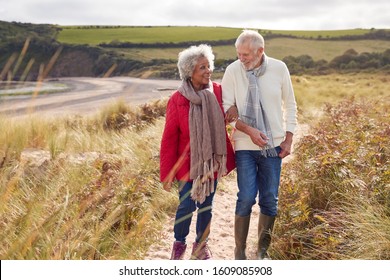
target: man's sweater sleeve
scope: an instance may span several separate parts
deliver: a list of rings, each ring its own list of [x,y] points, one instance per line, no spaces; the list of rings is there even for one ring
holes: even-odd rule
[[[282,95],[284,111],[285,126],[286,130],[294,134],[295,132],[296,127],[297,123],[297,106],[296,102],[293,88],[290,75],[287,66],[285,66],[286,68],[285,73],[283,79],[282,91]]]
[[[222,91],[223,107],[225,112],[232,106],[236,104],[235,99],[235,92],[234,94],[235,89],[234,80],[235,78],[230,68],[228,67],[225,72],[221,82],[222,87]]]

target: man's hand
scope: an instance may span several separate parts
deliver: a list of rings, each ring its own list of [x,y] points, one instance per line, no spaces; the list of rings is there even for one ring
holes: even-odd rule
[[[253,143],[258,146],[262,148],[267,144],[269,139],[268,138],[264,133],[255,128],[251,128],[250,130],[249,128],[249,135]]]
[[[279,157],[282,158],[282,159],[291,154],[293,138],[293,134],[290,132],[288,132],[287,131],[285,140],[280,144],[281,150],[280,154],[279,152]]]
[[[254,144],[262,148],[267,144],[269,139],[268,138],[265,134],[256,128],[250,126],[243,122],[242,120],[238,119],[236,123],[236,128],[249,136]]]

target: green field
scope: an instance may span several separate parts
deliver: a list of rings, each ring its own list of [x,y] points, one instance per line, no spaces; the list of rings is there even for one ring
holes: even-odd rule
[[[80,44],[85,44],[96,45],[102,43],[108,43],[115,41],[138,43],[154,43],[158,42],[167,43],[171,42],[175,43],[184,41],[219,40],[233,39],[237,37],[241,30],[236,28],[212,27],[93,27],[89,28],[88,27],[63,27],[57,38],[61,43]]]
[[[212,27],[171,26],[159,27],[139,27],[75,26],[63,26],[56,39],[63,43],[97,45],[101,43],[121,42],[142,43],[150,44],[155,43],[174,43],[192,41],[200,42],[205,41],[214,41],[234,39],[239,35],[242,29],[238,28]],[[313,40],[319,38],[334,38],[345,36],[363,35],[369,33],[370,29],[354,29],[350,30],[316,31],[297,31],[259,30],[263,35],[278,34],[295,36],[300,38],[274,38],[266,40],[266,51],[269,55],[279,59],[289,56],[309,55],[315,60],[323,59],[330,61],[336,56],[342,55],[347,49],[355,49],[358,53],[365,52],[382,52],[390,48],[390,41],[380,40]],[[118,52],[128,58],[143,61],[149,61],[153,59],[176,59],[178,54],[183,48],[124,48],[120,49],[114,48],[113,51]],[[233,59],[237,56],[233,45],[213,46],[214,51],[217,59]]]
[[[206,43],[211,45],[216,58],[216,69],[214,78],[220,78],[226,65],[237,57],[234,45],[235,40],[242,30],[242,28],[186,26],[105,26],[101,25],[87,26],[63,26],[8,23],[0,21],[0,49],[3,54],[0,58],[0,67],[5,67],[8,59],[15,52],[21,51],[25,43],[26,38],[31,38],[26,56],[17,67],[22,70],[27,66],[27,61],[32,59],[36,62],[30,70],[31,77],[39,75],[39,64],[46,64],[51,54],[59,44],[63,44],[64,50],[55,66],[61,75],[101,76],[109,70],[113,65],[117,66],[114,75],[127,75],[146,78],[175,78],[176,64],[178,53],[188,46],[194,44]],[[369,68],[386,70],[387,52],[390,48],[390,30],[374,29],[366,29],[306,31],[266,30],[258,30],[265,38],[265,51],[269,56],[283,60],[290,65],[293,73],[323,73],[347,68],[355,71]],[[335,58],[344,59],[344,54],[351,49],[357,54],[356,59],[350,59],[345,63],[330,64]],[[24,73],[17,73],[14,68],[10,74],[16,77]]]
[[[317,37],[326,38],[335,38],[343,36],[349,36],[362,35],[366,34],[371,30],[365,29],[351,29],[347,30],[323,30],[319,31],[311,30],[293,30],[295,31],[288,30],[266,31],[264,32],[271,32],[277,34],[289,35],[298,37],[307,38],[319,38]]]
[[[241,31],[241,28],[211,27],[185,26],[155,26],[151,27],[101,26],[62,26],[62,31],[59,33],[57,38],[60,42],[74,44],[82,44],[97,45],[101,43],[109,43],[113,41],[129,42],[134,43],[154,43],[158,42],[165,43],[173,42],[173,43],[189,41],[215,41],[220,40],[235,39]],[[304,38],[335,38],[343,36],[364,35],[371,31],[367,29],[354,29],[350,30],[314,31],[258,30],[262,34],[276,34],[289,35]]]
[[[274,38],[266,41],[266,53],[270,56],[280,59],[282,59],[287,56],[292,56],[309,55],[315,60],[326,59],[324,60],[330,61],[335,57],[341,55],[348,49],[355,49],[358,53],[367,52],[382,52],[390,48],[390,41],[378,40],[335,41],[327,41],[311,40],[287,38]],[[134,60],[149,61],[153,59],[177,59],[177,55],[183,48],[168,48],[164,49],[158,48],[123,48],[121,49],[111,49],[122,54],[126,57]],[[237,55],[233,44],[230,46],[214,46],[213,50],[217,59],[234,59]]]
[[[390,41],[378,40],[342,40],[330,41],[310,40],[286,38],[277,38],[266,41],[266,53],[275,57],[281,59],[289,55],[294,56],[307,55],[311,56],[315,60],[324,59],[328,61],[332,60],[335,57],[343,54],[347,49],[353,49],[359,53],[366,52],[384,52],[385,50],[390,48]]]

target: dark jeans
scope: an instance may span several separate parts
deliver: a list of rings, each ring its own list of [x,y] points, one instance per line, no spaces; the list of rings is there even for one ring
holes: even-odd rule
[[[239,191],[237,197],[235,214],[242,216],[251,215],[252,207],[256,202],[257,194],[259,198],[259,204],[261,213],[268,216],[277,216],[278,194],[280,181],[281,167],[282,160],[278,157],[263,157],[259,151],[245,150],[240,150],[235,153],[237,172],[237,179]],[[281,150],[280,147],[276,147],[278,154]]]
[[[186,242],[186,238],[189,233],[193,212],[198,208],[197,214],[196,231],[196,242],[199,242],[201,240],[204,233],[209,225],[211,221],[212,215],[212,206],[213,198],[215,194],[217,185],[217,181],[215,181],[215,191],[208,196],[205,201],[201,204],[192,200],[190,194],[192,187],[192,182],[186,182],[179,193],[180,203],[176,212],[176,216],[174,228],[174,236],[176,241]]]

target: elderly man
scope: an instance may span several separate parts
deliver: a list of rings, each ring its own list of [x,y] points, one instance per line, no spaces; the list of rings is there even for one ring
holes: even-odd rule
[[[278,195],[282,159],[290,154],[293,140],[293,135],[297,122],[297,111],[295,98],[289,72],[287,66],[281,61],[267,56],[264,51],[264,39],[257,31],[244,30],[237,39],[235,44],[238,59],[228,66],[222,79],[223,99],[223,105],[228,117],[231,115],[231,110],[236,108],[239,116],[231,124],[235,129],[233,137],[236,160],[238,191],[236,204],[234,229],[235,237],[235,259],[246,259],[245,251],[252,207],[256,202],[257,195],[260,208],[260,214],[258,224],[258,244],[257,253],[259,259],[269,259],[267,251],[271,241],[271,234],[277,213]]]

